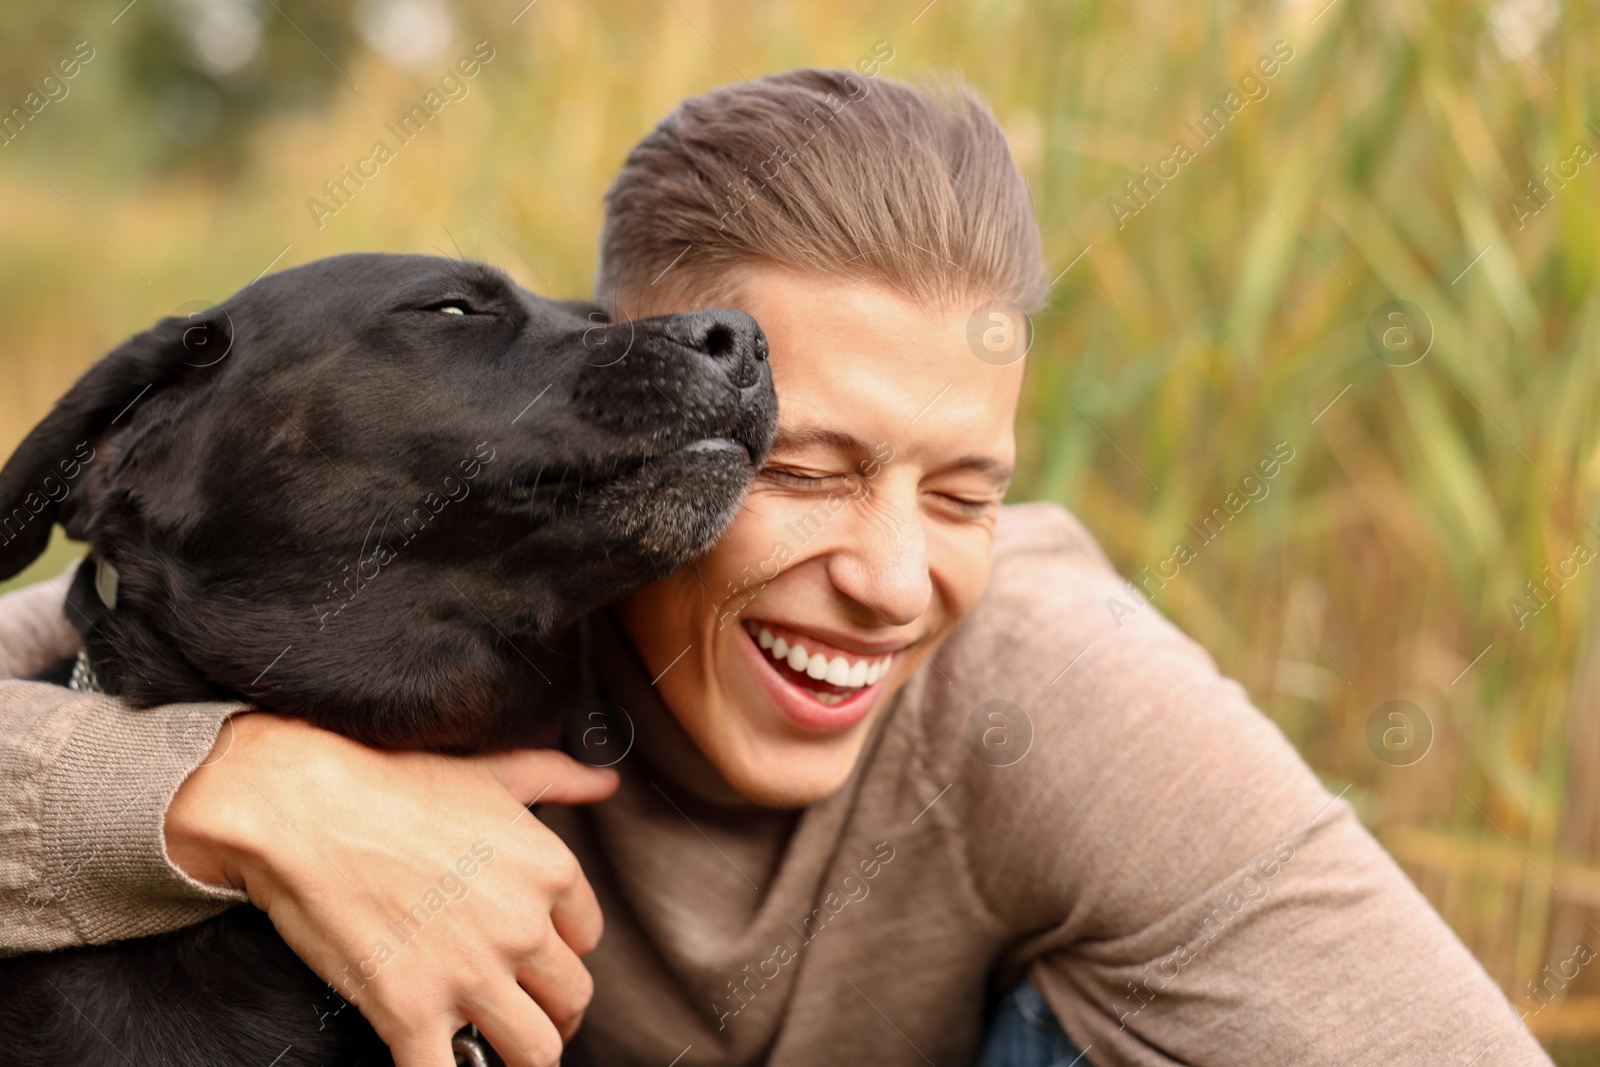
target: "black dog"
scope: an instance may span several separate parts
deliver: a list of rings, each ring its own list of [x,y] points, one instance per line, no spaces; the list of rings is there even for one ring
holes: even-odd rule
[[[563,657],[549,646],[568,623],[701,555],[729,522],[773,438],[777,418],[763,334],[747,314],[717,310],[610,325],[595,307],[536,298],[490,267],[428,257],[363,255],[332,258],[262,279],[201,316],[165,320],[114,350],[75,385],[0,471],[0,579],[17,573],[44,549],[53,521],[92,549],[68,596],[68,612],[85,635],[77,675],[138,705],[239,698],[386,747],[471,752],[550,740]],[[193,928],[122,944],[0,959],[0,1061],[40,1067],[264,1064],[288,1045],[278,1064],[390,1064],[388,1051],[354,1010],[316,1018],[329,992],[254,908],[239,907]]]

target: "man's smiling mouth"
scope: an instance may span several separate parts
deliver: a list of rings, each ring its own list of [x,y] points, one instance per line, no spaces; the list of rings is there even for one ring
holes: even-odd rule
[[[771,622],[748,620],[743,623],[746,631],[784,681],[801,690],[825,706],[836,706],[874,686],[892,671],[895,653],[861,655],[821,641],[817,638]]]

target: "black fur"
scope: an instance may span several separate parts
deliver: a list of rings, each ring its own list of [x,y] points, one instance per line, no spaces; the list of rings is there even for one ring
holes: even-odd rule
[[[0,579],[17,573],[42,551],[55,521],[114,567],[119,579],[114,609],[100,602],[93,559],[83,566],[67,600],[102,685],[137,705],[238,697],[381,746],[471,753],[550,739],[572,669],[558,647],[565,625],[696,558],[730,521],[775,432],[776,408],[761,330],[742,312],[711,311],[610,325],[593,306],[538,299],[487,266],[427,257],[339,256],[262,279],[201,316],[163,321],[119,347],[86,374],[0,469]],[[287,1047],[279,1066],[391,1062],[368,1026],[292,955],[259,912],[242,906],[190,929],[119,944],[0,960],[0,1060],[39,1066],[266,1064]]]

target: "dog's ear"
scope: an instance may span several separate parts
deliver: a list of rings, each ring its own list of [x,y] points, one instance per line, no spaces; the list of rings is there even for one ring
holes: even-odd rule
[[[220,306],[185,318],[168,318],[125,342],[87,371],[43,421],[28,434],[0,471],[0,580],[16,575],[45,550],[53,523],[60,522],[72,537],[84,539],[88,518],[78,489],[104,435],[136,417],[138,406],[192,368],[214,367],[228,355],[233,341],[231,322]]]

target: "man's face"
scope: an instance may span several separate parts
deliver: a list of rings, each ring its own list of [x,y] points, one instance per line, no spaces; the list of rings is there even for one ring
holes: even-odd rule
[[[745,798],[768,806],[801,806],[834,792],[850,773],[875,718],[909,676],[971,608],[986,585],[998,509],[1014,462],[1014,421],[1023,363],[998,367],[977,358],[965,338],[972,307],[929,308],[888,286],[802,275],[772,266],[741,273],[739,307],[755,317],[767,334],[780,409],[778,440],[731,528],[703,560],[633,594],[616,612],[670,709],[713,766]],[[682,309],[649,306],[646,315]]]

